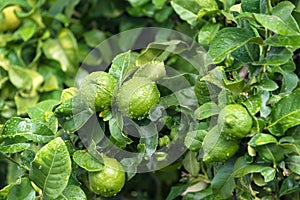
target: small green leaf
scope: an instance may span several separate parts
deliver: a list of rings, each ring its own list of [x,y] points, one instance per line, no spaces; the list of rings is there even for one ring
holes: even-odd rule
[[[254,38],[253,33],[247,29],[238,28],[234,27],[226,27],[228,28],[224,28],[218,32],[212,41],[209,49],[208,54],[212,59],[213,63],[219,63],[223,61],[228,54],[236,50],[244,45]]]
[[[172,187],[170,192],[167,197],[166,200],[173,200],[177,197],[182,195],[181,194],[190,186],[190,184],[186,184],[184,185],[174,186]]]
[[[113,59],[111,67],[109,70],[109,72],[117,81],[118,79],[119,86],[131,75],[132,75],[135,70],[137,69],[137,65],[136,67],[135,62],[139,54],[129,51],[118,55]]]
[[[241,0],[241,7],[244,12],[259,13],[260,13],[260,0]]]
[[[70,200],[68,199],[77,200],[86,200],[87,198],[86,194],[84,192],[79,186],[73,185],[68,185],[59,197],[54,200]]]
[[[166,76],[166,72],[165,67],[163,62],[157,62],[153,61],[155,62],[148,63],[144,65],[139,67],[137,71],[135,72],[134,77],[144,77],[149,79],[153,81],[156,81],[165,77]]]
[[[8,194],[7,199],[8,200],[34,200],[35,198],[35,191],[32,186],[28,178],[24,177],[19,179],[18,179],[16,183],[13,185]]]
[[[280,145],[272,143],[269,143],[269,144],[258,146],[256,147],[257,151],[262,159],[266,161],[267,162],[272,162],[275,166],[279,163],[284,159],[284,153],[283,149]]]
[[[216,115],[220,112],[220,108],[219,107],[216,103],[212,102],[208,102],[202,105],[198,108],[197,109],[194,113],[194,116],[199,120],[207,119],[208,118],[212,116]]]
[[[4,141],[9,138],[18,137],[26,139],[25,141],[30,141],[42,143],[46,143],[54,138],[54,133],[44,124],[40,121],[33,120],[26,118],[13,117],[8,120],[5,124],[2,131],[1,137]]]
[[[33,70],[26,68],[15,66],[10,66],[8,71],[10,80],[14,86],[22,91],[23,91],[29,95],[29,97],[32,97],[37,95],[37,91],[38,89],[41,85],[43,81],[43,77],[37,72]]]
[[[256,14],[254,13],[256,20],[266,28],[272,31],[277,34],[282,35],[292,36],[296,35],[300,35],[299,31],[294,30],[293,28],[288,25],[290,24],[288,24],[279,17],[278,16],[261,14]]]
[[[87,44],[91,47],[95,47],[101,43],[102,41],[106,39],[105,33],[99,30],[95,29],[92,30],[87,32],[86,31],[83,35],[85,40]]]
[[[276,47],[290,47],[297,48],[297,50],[300,46],[300,35],[292,36],[278,35],[274,35],[272,36],[267,38],[264,42],[267,46],[268,45]]]
[[[232,164],[227,163],[220,169],[219,169],[217,173],[214,177],[211,183],[213,193],[219,195],[217,196],[221,199],[227,199],[232,196],[232,193],[236,185],[235,184],[234,177],[234,173]]]
[[[207,131],[203,130],[198,130],[194,131],[188,132],[185,138],[184,143],[187,148],[192,151],[197,151],[201,149],[203,140],[205,136],[207,133]]]
[[[257,134],[251,138],[251,140],[247,143],[251,146],[254,147],[263,145],[271,143],[278,143],[275,137],[269,134],[268,134],[261,133]]]
[[[191,25],[196,25],[198,21],[198,17],[197,13],[192,12],[195,10],[190,10],[191,4],[194,4],[194,5],[191,6],[197,6],[194,8],[199,8],[199,5],[198,5],[191,1],[188,1],[188,5],[185,0],[184,4],[182,1],[171,1],[171,5],[176,13],[180,16],[181,19],[185,21]]]
[[[278,86],[276,82],[271,80],[272,79],[263,79],[260,83],[259,81],[258,87],[263,90],[266,91],[273,91],[277,89],[278,89],[279,86]]]
[[[49,39],[44,43],[43,47],[43,51],[45,54],[47,58],[55,60],[59,62],[61,66],[61,69],[65,72],[72,73],[70,74],[75,73],[78,66],[78,61],[77,57],[78,57],[77,53],[78,49],[76,40],[73,34],[70,30],[66,29],[63,29],[58,35],[57,39]]]
[[[238,178],[241,177],[242,177],[248,174],[257,173],[261,173],[262,177],[263,175],[264,177],[265,182],[269,182],[273,180],[274,179],[276,174],[276,170],[274,168],[262,165],[255,164],[251,164],[247,163],[244,157],[241,157],[235,162],[234,167],[234,177]]]
[[[289,169],[293,172],[299,175],[300,175],[300,156],[296,155],[293,155],[286,159],[286,163]]]
[[[293,54],[292,53],[289,49],[281,47],[272,47],[270,51],[267,56],[263,58],[259,61],[252,62],[253,65],[282,65],[286,63],[291,59],[292,59]]]
[[[283,1],[279,3],[272,9],[272,15],[278,16],[280,18],[291,28],[299,32],[299,27],[297,23],[297,22],[292,15],[293,10],[295,9],[295,5],[291,2],[287,1]]]
[[[269,131],[276,136],[280,136],[284,135],[285,131],[290,128],[300,124],[300,102],[298,101],[300,97],[300,90],[298,89],[292,93],[288,96],[284,97],[279,101],[272,107],[272,111],[270,117],[268,128]]]
[[[198,43],[202,45],[209,45],[212,40],[213,39],[220,28],[220,24],[208,23],[201,28],[199,33],[198,36]]]
[[[76,164],[82,168],[83,168],[88,171],[95,172],[99,171],[102,169],[103,165],[103,161],[101,161],[95,158],[87,152],[84,150],[77,150],[79,151],[75,151],[73,155],[73,159]]]
[[[244,102],[241,103],[246,106],[247,109],[251,115],[254,115],[259,112],[262,105],[262,100],[260,96],[258,95],[255,95],[251,96]]]
[[[65,143],[60,137],[58,137],[51,141],[40,149],[37,153],[31,167],[29,175],[30,179],[40,188],[41,188],[43,193],[43,197],[45,200],[50,199],[54,199],[58,197],[62,193],[66,187],[71,173],[71,161],[70,156]]]
[[[152,123],[146,126],[137,127],[140,135],[140,145],[144,145],[145,147],[146,155],[149,159],[151,157],[154,152],[155,152],[158,145],[158,132],[155,124]]]
[[[197,157],[197,153],[190,151],[188,151],[183,161],[183,165],[186,170],[193,176],[197,176],[199,172],[200,168],[200,164],[197,160],[196,155]]]
[[[109,128],[111,136],[123,147],[126,147],[127,144],[131,144],[133,142],[128,136],[124,134],[119,126],[119,124],[117,122],[116,118],[113,118],[109,120]]]

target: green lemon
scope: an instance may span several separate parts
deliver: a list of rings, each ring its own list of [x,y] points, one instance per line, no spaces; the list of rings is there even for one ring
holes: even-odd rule
[[[155,82],[143,77],[134,77],[123,84],[118,93],[117,98],[117,104],[121,112],[129,117],[134,119],[139,118],[145,117],[149,112],[153,106],[155,106],[158,102],[160,97],[160,93]]]
[[[15,11],[20,11],[22,10],[21,7],[15,5],[13,6],[9,6],[3,9],[2,14],[2,15],[0,18],[0,32],[7,31],[13,30],[19,27],[21,23],[21,20],[16,16]]]
[[[226,106],[220,111],[218,119],[218,124],[222,131],[225,137],[233,139],[240,139],[246,136],[251,130],[253,122],[252,118],[246,109],[242,105],[238,104],[231,104]]]
[[[207,133],[203,141],[203,142],[202,146],[204,155],[203,156],[203,161],[206,162],[223,162],[234,156],[236,152],[237,152],[239,148],[239,144],[237,140],[228,140],[222,135],[221,131],[218,126],[215,126]]]
[[[116,159],[112,158],[105,157],[103,158],[104,162],[104,167],[98,172],[90,172],[88,173],[90,188],[91,191],[104,197],[110,197],[115,195],[119,192],[120,192],[123,187],[125,183],[125,174],[124,170],[122,166]]]
[[[102,71],[98,71],[100,72],[94,72],[85,77],[81,85],[79,90],[81,97],[82,101],[85,102],[88,107],[95,111],[101,111],[109,109],[111,105],[114,92],[117,86],[117,82],[112,75]]]

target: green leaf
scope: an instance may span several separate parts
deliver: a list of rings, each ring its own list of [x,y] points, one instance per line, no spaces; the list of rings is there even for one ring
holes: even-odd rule
[[[135,62],[139,54],[134,52],[128,51],[127,52],[120,54],[115,57],[112,62],[111,69],[110,67],[109,72],[117,81],[118,79],[119,86],[131,75],[133,74],[136,69],[137,71],[137,65],[136,67]]]
[[[244,176],[248,174],[257,173],[262,173],[260,174],[264,177],[264,181],[266,182],[269,182],[273,180],[274,179],[276,174],[276,170],[274,168],[262,165],[255,164],[251,164],[247,163],[244,157],[241,157],[235,162],[234,167],[234,177],[239,178]]]
[[[40,188],[41,188],[43,193],[43,197],[45,200],[50,199],[54,199],[58,197],[62,193],[66,187],[71,173],[71,161],[70,156],[65,143],[60,137],[58,137],[51,141],[40,149],[37,153],[31,167],[29,175],[30,179]]]
[[[149,159],[151,157],[156,150],[156,149],[158,145],[158,132],[156,127],[155,124],[152,123],[146,126],[137,127],[140,135],[140,145],[144,145],[145,147],[146,155]]]
[[[152,0],[152,2],[155,6],[155,7],[159,9],[163,8],[163,7],[165,4],[167,0]]]
[[[30,118],[34,120],[39,121],[47,126],[54,134],[57,132],[58,126],[58,121],[53,112],[52,111],[55,106],[58,105],[59,101],[55,100],[46,100],[41,102],[40,102],[33,107],[28,108],[28,114]]]
[[[160,41],[150,43],[147,47],[146,50],[141,53],[138,57],[136,61],[136,65],[138,66],[142,66],[153,61],[161,61],[161,62],[167,59],[170,53],[179,54],[188,49],[189,49],[189,45],[185,42],[181,40],[177,40],[175,39],[173,40],[160,42]]]
[[[247,109],[251,115],[254,115],[259,112],[262,105],[262,100],[260,96],[258,95],[255,95],[251,96],[244,102],[241,103],[246,106]]]
[[[128,0],[130,4],[134,7],[138,7],[143,5],[149,2],[151,0]]]
[[[8,200],[34,200],[35,198],[35,191],[32,186],[28,178],[24,177],[19,179],[18,179],[16,183],[12,186],[8,194],[7,199]]]
[[[201,149],[203,140],[205,136],[207,133],[207,131],[203,130],[198,130],[194,131],[188,132],[185,138],[184,143],[187,148],[192,151],[197,151]]]
[[[83,34],[85,40],[87,44],[91,47],[95,47],[101,43],[102,41],[106,39],[105,33],[97,29],[93,29],[93,30],[86,32]]]
[[[59,197],[54,200],[58,200],[87,200],[87,197],[83,190],[78,186],[74,185],[68,185],[63,192]]]
[[[267,56],[267,57],[262,58],[260,61],[256,61],[251,64],[255,65],[282,65],[286,63],[291,59],[292,59],[293,54],[289,49],[280,47],[272,47]]]
[[[16,135],[18,136],[7,137],[4,139],[0,138],[1,143],[0,144],[0,151],[4,153],[14,153],[21,152],[27,149],[31,146],[30,143],[26,143],[28,142],[26,138]]]
[[[279,193],[279,197],[285,196],[286,195],[291,194],[295,192],[299,191],[299,186],[297,181],[296,181],[294,176],[290,176],[286,178],[285,178],[282,183],[280,189]]]
[[[190,151],[188,151],[183,160],[183,165],[186,170],[193,176],[197,176],[199,172],[200,168],[200,164],[197,160],[196,155],[197,157],[197,153]]]
[[[296,21],[292,15],[293,9],[294,11],[295,6],[294,4],[288,1],[283,1],[279,3],[272,9],[272,15],[278,16],[280,18],[290,27],[296,31],[300,32],[299,31],[299,27]]]
[[[39,98],[38,96],[30,97],[23,97],[18,94],[16,94],[14,98],[15,104],[16,102],[17,111],[17,115],[23,115],[27,114],[29,108],[33,106],[38,102]]]
[[[172,187],[170,192],[167,197],[166,200],[173,200],[177,197],[182,195],[181,194],[190,186],[190,184],[186,184],[184,185],[174,186]]]
[[[195,8],[199,8],[199,6],[192,1],[190,0],[188,1],[171,1],[171,5],[176,13],[180,16],[180,18],[188,23],[193,26],[197,24],[198,20],[198,16],[197,13],[193,12],[193,10],[190,10],[191,7],[196,6]]]
[[[220,108],[219,107],[216,103],[212,102],[208,102],[206,103],[205,103],[198,108],[197,109],[194,113],[195,119],[196,117],[199,121],[200,120],[206,119],[212,116],[216,115],[220,112]]]
[[[213,194],[212,189],[213,188],[209,187],[203,190],[201,190],[197,192],[190,192],[188,193],[184,196],[183,196],[182,200],[187,200],[204,199],[211,200],[215,199],[215,196]]]
[[[273,91],[277,89],[278,89],[279,86],[278,86],[276,82],[270,79],[264,78],[266,79],[263,79],[260,83],[259,81],[258,87],[263,90],[266,91]]]
[[[296,155],[293,155],[286,159],[286,161],[285,161],[288,166],[289,169],[293,172],[299,175],[300,175],[300,156]]]
[[[220,28],[220,24],[216,23],[217,24],[211,23],[207,23],[201,28],[199,33],[198,36],[198,43],[202,45],[209,45],[212,40],[213,39]]]
[[[275,73],[276,72],[282,74],[283,77],[282,80],[281,92],[284,93],[289,93],[291,92],[297,87],[298,83],[298,77],[295,73],[296,66],[293,60],[289,60],[288,62],[283,65],[279,66],[274,66],[271,68],[271,72]]]
[[[277,35],[273,35],[273,36],[267,38],[264,42],[264,44],[276,47],[292,47],[298,49],[300,46],[300,36],[297,35],[295,36]]]
[[[299,35],[299,31],[294,30],[292,26],[291,28],[288,23],[287,23],[279,17],[278,16],[261,14],[255,14],[254,12],[254,15],[257,21],[264,27],[272,31],[277,34],[281,35],[285,35],[290,36]]]
[[[67,29],[63,29],[58,35],[57,39],[49,39],[44,43],[43,47],[43,51],[45,54],[47,58],[55,60],[59,62],[63,71],[71,74],[75,73],[78,67],[78,61],[77,57],[78,57],[77,53],[78,51],[77,42],[72,32],[71,31]]]
[[[88,171],[92,172],[96,172],[101,170],[103,166],[103,160],[102,162],[95,158],[87,152],[84,150],[76,150],[73,155],[73,159],[76,164],[82,168],[83,168]]]
[[[228,28],[224,28],[218,32],[212,41],[209,49],[208,54],[212,59],[212,62],[216,64],[222,62],[228,54],[236,50],[241,47],[247,43],[253,38],[255,37],[252,32],[247,29],[238,28],[234,27],[226,27]]]
[[[109,128],[111,136],[118,142],[118,144],[125,148],[127,144],[131,144],[133,141],[126,135],[122,132],[121,128],[116,119],[117,118],[113,118],[109,120]]]
[[[279,163],[284,159],[284,153],[285,153],[283,149],[280,145],[272,143],[270,143],[265,145],[259,146],[256,147],[257,151],[262,159],[266,161],[267,162],[272,162],[275,166]]]
[[[37,72],[33,70],[16,66],[10,66],[8,71],[10,80],[13,85],[20,90],[28,94],[28,96],[32,97],[37,95],[37,91],[38,89],[41,85],[43,81],[43,77]]]
[[[14,33],[20,35],[22,39],[23,39],[25,43],[26,42],[33,37],[34,34],[37,28],[37,24],[30,20],[24,20],[23,23],[23,25]]]
[[[269,134],[260,133],[258,134],[257,134],[251,138],[251,140],[247,143],[251,146],[254,147],[263,145],[271,143],[278,143],[276,138],[273,136]]]
[[[7,185],[0,190],[0,200],[7,200],[7,196],[9,192],[13,185],[14,184],[10,184],[8,185]]]
[[[260,0],[241,0],[241,7],[244,13],[245,12],[256,13],[260,13]]]
[[[8,120],[4,125],[0,139],[4,140],[4,142],[7,138],[20,137],[26,138],[26,140],[35,142],[44,143],[48,142],[54,138],[54,133],[44,124],[39,121],[33,120],[26,118],[13,117]]]
[[[165,67],[163,62],[157,62],[153,61],[155,62],[148,63],[144,65],[139,67],[137,71],[135,72],[134,77],[144,77],[149,79],[153,81],[158,81],[158,80],[163,78],[166,76],[166,72]]]
[[[300,124],[300,100],[299,102],[300,94],[300,89],[298,89],[289,95],[284,97],[279,101],[272,107],[272,111],[270,117],[269,123],[267,128],[270,132],[276,136],[280,136],[284,135],[285,131],[292,127],[293,127]]]
[[[232,196],[232,193],[235,187],[234,175],[233,166],[232,164],[226,163],[223,167],[219,169],[217,173],[214,177],[211,183],[213,193],[219,195],[217,196],[221,199],[227,199]]]

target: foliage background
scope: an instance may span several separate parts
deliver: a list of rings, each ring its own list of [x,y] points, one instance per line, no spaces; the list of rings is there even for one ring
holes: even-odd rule
[[[173,55],[164,60],[166,64],[193,78],[189,79],[195,89],[199,104],[192,107],[195,111],[194,115],[199,121],[199,130],[208,131],[207,123],[228,103],[238,103],[245,106],[254,119],[255,124],[249,136],[240,141],[240,150],[234,158],[224,163],[207,164],[202,162],[201,148],[203,139],[196,137],[194,133],[187,134],[186,145],[189,151],[169,168],[156,172],[136,175],[126,183],[125,189],[115,199],[122,197],[129,199],[173,199],[179,196],[192,184],[198,183],[198,190],[185,195],[184,199],[231,199],[233,195],[245,199],[257,198],[262,199],[299,199],[300,152],[299,121],[300,104],[299,79],[300,4],[298,0],[287,1],[273,0],[130,0],[49,0],[1,0],[0,10],[9,5],[16,4],[22,7],[24,11],[16,13],[22,20],[22,24],[16,31],[0,33],[0,131],[3,127],[0,143],[0,189],[7,185],[13,186],[19,176],[28,177],[28,169],[35,155],[43,144],[58,136],[62,137],[67,145],[75,147],[73,150],[83,149],[75,134],[69,134],[68,124],[57,120],[52,111],[61,103],[61,97],[64,89],[75,86],[74,82],[77,71],[90,51],[102,41],[113,35],[133,28],[154,26],[168,28],[187,34],[207,50],[214,68],[205,76],[197,78],[198,72],[183,60]],[[53,134],[49,135],[31,130],[32,134],[43,135],[31,140],[28,135],[12,139],[7,133],[8,119],[21,120],[30,117],[29,124],[37,124],[33,121],[48,117],[43,123]],[[203,87],[203,81],[220,91],[217,102],[205,99],[209,94],[198,94],[196,88]],[[0,191],[0,198],[6,199],[8,189]],[[90,65],[113,60],[95,60]],[[74,177],[80,176],[83,171],[73,171]],[[74,178],[74,184],[79,186],[81,181]],[[109,56],[109,49],[99,53]],[[30,150],[26,148],[27,143],[31,145]],[[43,106],[37,103],[47,101]],[[225,95],[226,101],[219,100]],[[19,133],[23,130],[11,130]],[[95,194],[86,194],[90,198]],[[243,70],[248,72],[243,75]],[[86,193],[87,189],[82,186]]]

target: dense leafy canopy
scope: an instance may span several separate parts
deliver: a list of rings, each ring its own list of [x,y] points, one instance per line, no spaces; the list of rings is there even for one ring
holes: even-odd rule
[[[299,59],[300,37],[300,1],[264,0],[118,0],[0,0],[0,199],[27,200],[40,199],[94,199],[98,195],[90,189],[88,174],[101,174],[104,168],[103,157],[114,157],[126,173],[126,183],[112,193],[128,199],[258,199],[299,199],[300,193],[300,119]],[[232,104],[240,106],[251,120],[241,138],[224,137],[224,126],[219,124],[226,115],[224,108]],[[108,73],[110,81],[87,80],[88,74],[99,73]],[[140,85],[150,85],[155,94],[151,100],[145,90],[139,90]],[[93,103],[96,95],[100,98],[96,110]],[[129,82],[134,90],[121,90]],[[130,101],[131,94],[140,92],[137,99]],[[237,130],[232,123],[226,130]],[[6,10],[14,6],[13,13]],[[133,110],[136,114],[131,115],[129,110]],[[146,29],[142,27],[159,27]],[[146,102],[144,107],[140,101]]]

